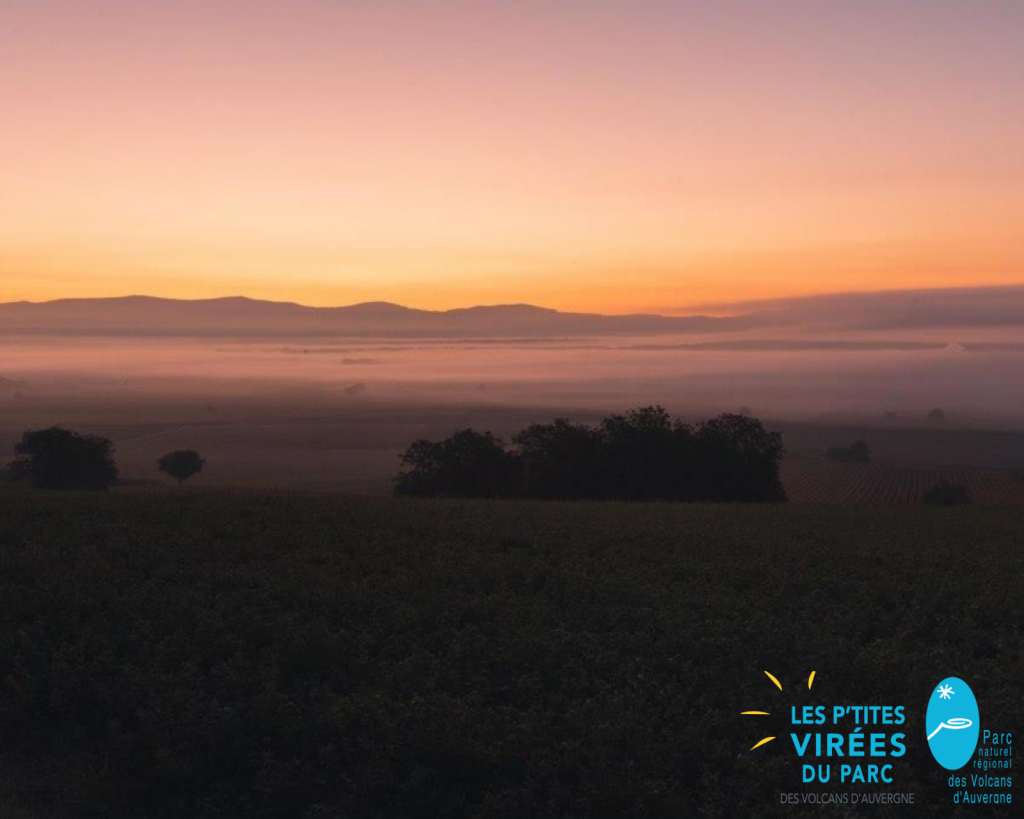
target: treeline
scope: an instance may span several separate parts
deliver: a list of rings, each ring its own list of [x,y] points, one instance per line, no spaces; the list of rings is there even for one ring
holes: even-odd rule
[[[660,406],[647,406],[607,417],[594,427],[559,418],[548,424],[533,424],[512,437],[512,447],[490,433],[464,429],[441,441],[416,440],[401,457],[402,468],[393,486],[396,495],[436,497],[637,500],[753,502],[781,502],[787,500],[779,475],[779,464],[784,450],[780,433],[767,431],[759,420],[745,415],[725,414],[697,424],[688,424],[673,418]]]

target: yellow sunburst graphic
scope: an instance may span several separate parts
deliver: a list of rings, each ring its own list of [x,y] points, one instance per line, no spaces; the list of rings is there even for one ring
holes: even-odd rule
[[[758,742],[750,749],[751,751],[777,738],[775,737],[765,737]],[[781,692],[783,689],[778,679],[769,672],[765,671],[766,675]],[[770,712],[760,711],[743,711],[740,715],[765,715],[770,716]],[[816,672],[812,671],[808,679],[808,691],[812,687]]]

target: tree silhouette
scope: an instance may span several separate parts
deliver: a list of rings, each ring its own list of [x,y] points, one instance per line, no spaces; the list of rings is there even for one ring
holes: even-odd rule
[[[698,425],[694,431],[699,469],[695,499],[717,501],[762,502],[781,502],[787,499],[779,474],[779,466],[784,450],[781,433],[767,431],[758,419],[734,414],[724,414]]]
[[[557,418],[552,424],[533,424],[513,437],[514,450],[508,452],[498,438],[466,429],[440,442],[415,441],[402,456],[403,470],[395,480],[396,495],[483,497],[505,495],[531,498],[767,502],[785,501],[785,493],[779,477],[779,465],[783,452],[781,435],[767,431],[758,419],[739,415],[723,415],[692,427],[672,418],[662,407],[650,406],[607,417],[596,428]]]
[[[83,435],[70,430],[55,426],[44,430],[26,431],[15,448],[16,459],[9,464],[10,476],[15,480],[27,479],[33,488],[67,490],[107,490],[116,480],[119,473],[113,457],[114,450],[112,442],[102,437]]]
[[[511,493],[518,466],[517,460],[505,450],[503,442],[488,432],[480,433],[464,428],[441,442],[419,440],[413,443],[400,458],[403,468],[395,482],[395,494],[417,496],[492,497]]]
[[[513,437],[521,467],[521,492],[540,498],[591,498],[600,495],[602,443],[600,434],[591,427],[571,423],[565,419],[556,419],[552,424],[533,424]]]
[[[868,445],[862,440],[858,440],[846,447],[831,447],[826,452],[826,458],[829,460],[846,462],[867,463],[871,461],[871,454]]]
[[[194,475],[200,473],[205,465],[205,461],[195,450],[180,450],[166,454],[159,459],[157,463],[159,469],[178,481],[179,485]]]
[[[945,420],[946,414],[944,410],[938,407],[936,407],[929,411],[928,416],[930,420],[938,421]]]
[[[599,427],[604,446],[604,464],[600,473],[604,491],[597,496],[629,500],[685,500],[692,499],[698,466],[695,460],[692,431],[685,425],[674,421],[661,406],[648,406],[606,418]]]

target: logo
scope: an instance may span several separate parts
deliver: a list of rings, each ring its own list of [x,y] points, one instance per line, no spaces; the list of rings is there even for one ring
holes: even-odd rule
[[[932,693],[926,713],[926,731],[928,745],[935,760],[947,770],[959,770],[970,760],[976,748],[979,736],[979,712],[977,702],[969,686],[961,678],[949,677],[939,683]]]
[[[780,804],[800,805],[813,804],[914,804],[913,792],[901,792],[885,787],[896,782],[894,769],[906,751],[905,734],[901,728],[905,721],[903,705],[862,704],[830,704],[789,705],[788,729],[793,751],[800,762],[800,784],[805,789],[794,792],[779,792]],[[778,737],[766,735],[749,749],[755,751]],[[845,789],[849,783],[879,786],[850,792]],[[742,716],[773,717],[768,711],[743,711]],[[807,692],[813,691],[817,672],[812,671],[807,679]],[[784,687],[775,676],[766,671],[764,673],[780,692]],[[824,785],[839,789],[820,791],[813,789],[814,785]]]
[[[776,677],[767,671],[763,672],[781,692],[783,690],[782,685]],[[754,750],[777,738],[773,736],[763,738],[753,746],[750,750]],[[741,715],[757,715],[770,716],[770,713],[765,711],[744,711]],[[809,691],[812,688],[816,672],[811,670],[807,685]]]
[[[782,695],[771,691],[775,708],[741,712],[764,727],[748,738],[750,752],[760,754],[785,731],[790,741],[770,746],[780,751],[791,743],[794,765],[791,769],[791,787],[779,792],[779,805],[876,805],[916,804],[915,792],[901,789],[901,774],[906,768],[907,737],[905,707],[886,700],[849,705],[831,693],[832,685],[818,686],[815,671],[806,680],[807,697],[815,697],[809,704],[788,703],[785,728],[778,710],[785,700],[802,698],[803,680],[790,680],[787,686],[767,670],[764,674]],[[992,724],[981,730],[978,702],[968,683],[953,675],[940,681],[930,693],[924,727],[915,744],[926,741],[935,760],[946,769],[952,805],[1009,804],[1012,800],[1012,733],[994,730]],[[787,693],[796,682],[797,697]]]

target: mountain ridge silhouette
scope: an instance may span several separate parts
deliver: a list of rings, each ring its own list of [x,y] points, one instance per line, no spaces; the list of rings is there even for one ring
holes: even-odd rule
[[[647,312],[614,314],[562,311],[526,303],[478,305],[441,310],[426,310],[380,300],[335,306],[310,306],[288,301],[269,301],[238,295],[190,300],[141,295],[0,303],[0,334],[243,337],[308,337],[481,338],[724,333],[767,328],[787,328],[811,331],[921,330],[948,327],[1024,327],[1024,285],[839,293],[719,304],[689,315],[665,315]]]
[[[307,336],[450,337],[638,334],[730,331],[746,328],[748,323],[743,317],[669,316],[647,313],[616,315],[562,311],[522,303],[481,305],[437,311],[418,309],[384,301],[363,302],[349,305],[320,307],[235,296],[188,300],[139,295],[102,298],[71,298],[40,302],[0,302],[0,334],[184,336]]]

